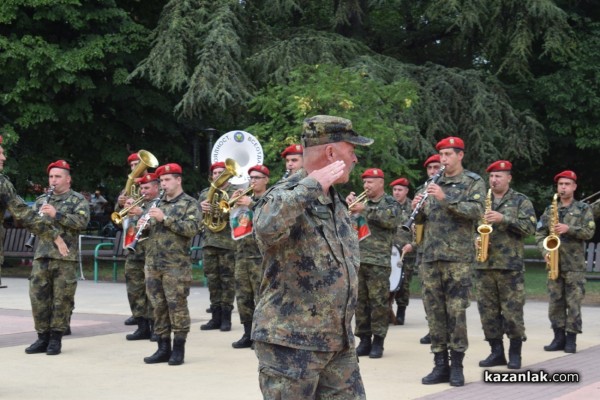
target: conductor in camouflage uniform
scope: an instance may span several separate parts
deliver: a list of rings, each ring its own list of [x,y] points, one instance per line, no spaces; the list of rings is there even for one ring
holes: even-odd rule
[[[83,195],[71,189],[70,165],[65,160],[59,160],[48,165],[49,186],[54,187],[54,194],[49,199],[44,195],[36,200],[35,209],[44,215],[60,233],[68,247],[68,255],[61,254],[52,241],[42,237],[36,248],[30,277],[29,292],[36,332],[39,339],[24,351],[29,354],[44,352],[49,355],[61,354],[62,337],[69,325],[70,317],[74,307],[74,298],[77,285],[78,237],[81,231],[87,227],[90,219],[90,207]]]
[[[184,361],[185,345],[191,322],[187,299],[189,295],[192,276],[191,266],[192,262],[189,251],[192,239],[199,231],[201,214],[196,200],[182,191],[182,169],[176,162],[157,167],[155,173],[159,177],[161,188],[164,193],[157,206],[154,202],[147,212],[149,231],[149,236],[145,244],[146,258],[145,270],[147,291],[154,310],[154,330],[158,338],[158,350],[152,355],[143,359],[148,364],[166,362],[170,365],[181,365]],[[142,227],[144,220],[143,216],[138,223],[138,230]],[[173,333],[173,345],[171,350],[171,333]]]
[[[560,238],[560,246],[558,250],[558,260],[559,274],[556,280],[548,279],[547,285],[549,296],[549,317],[554,334],[554,338],[550,344],[543,348],[547,351],[556,351],[563,350],[567,353],[576,353],[576,335],[582,331],[581,303],[585,294],[585,263],[583,247],[586,240],[590,240],[593,236],[595,231],[595,224],[591,208],[588,204],[574,199],[574,193],[577,187],[577,176],[573,171],[567,170],[556,175],[554,179],[559,197],[557,204],[558,221],[555,225],[550,226],[552,211],[552,206],[547,207],[539,221],[536,234],[536,240],[547,261],[549,253],[543,246],[544,239],[552,233]]]
[[[355,145],[370,145],[373,140],[357,135],[348,119],[321,115],[305,119],[303,124],[304,168],[267,191],[255,207],[254,224],[257,241],[263,255],[264,273],[260,289],[259,301],[254,314],[252,337],[259,362],[259,380],[264,399],[336,398],[341,399],[365,399],[365,394],[354,345],[351,323],[355,311],[358,285],[359,251],[357,235],[353,228],[346,204],[332,185],[347,182],[357,158],[354,152]]]
[[[394,198],[384,192],[384,174],[382,170],[377,168],[369,168],[361,175],[368,202],[355,202],[356,197],[353,192],[345,199],[349,204],[355,203],[350,210],[354,219],[361,215],[365,218],[370,234],[359,242],[360,254],[360,267],[358,275],[359,282],[356,315],[356,326],[355,335],[361,339],[360,343],[356,350],[358,356],[368,356],[372,358],[381,358],[384,350],[383,344],[389,326],[388,301],[390,294],[389,278],[391,271],[390,261],[392,246],[401,213],[399,204]]]
[[[231,316],[235,295],[235,244],[232,238],[230,225],[228,221],[223,230],[215,232],[204,226],[203,250],[202,254],[203,266],[209,289],[211,318],[206,324],[201,325],[200,330],[210,330],[231,331]],[[202,190],[199,198],[202,214],[206,215],[212,212],[211,204],[207,199],[209,188]],[[213,183],[226,168],[224,161],[211,164],[210,171]],[[230,198],[234,195],[228,181],[223,183],[219,189],[225,191]]]
[[[524,237],[534,234],[537,220],[532,203],[526,196],[510,188],[512,177],[512,162],[505,160],[499,160],[489,165],[486,170],[489,174],[489,183],[491,194],[489,209],[486,201],[486,209],[483,219],[485,223],[491,225],[493,230],[489,236],[488,259],[476,264],[477,294],[477,303],[484,335],[491,348],[491,352],[487,358],[479,362],[479,366],[488,367],[507,364],[504,351],[503,338],[505,332],[510,341],[508,369],[521,369],[521,356],[522,342],[526,340],[523,312],[525,301],[524,274]]]
[[[434,384],[450,381],[450,386],[464,386],[463,366],[462,362],[468,346],[466,315],[466,308],[470,305],[469,294],[471,283],[471,269],[475,260],[475,247],[474,236],[476,224],[484,210],[485,184],[480,176],[463,168],[464,144],[462,139],[455,137],[448,137],[437,143],[436,147],[445,170],[438,183],[429,183],[426,189],[428,197],[415,222],[424,222],[423,259],[421,268],[423,284],[422,290],[432,343],[430,348],[434,354],[434,367],[431,373],[422,379],[422,384]],[[421,200],[421,193],[413,201],[413,208]],[[449,364],[448,351],[450,351],[451,366]]]

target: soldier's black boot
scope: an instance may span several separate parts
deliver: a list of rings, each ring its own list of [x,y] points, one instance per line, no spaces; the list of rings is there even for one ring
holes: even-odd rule
[[[488,341],[491,348],[491,353],[486,359],[479,362],[479,367],[489,367],[502,365],[506,365],[507,363],[504,352],[504,348],[502,339],[489,339]]]
[[[25,353],[30,354],[45,353],[47,349],[49,342],[50,335],[47,331],[46,333],[38,333],[38,338],[35,342],[25,349]]]
[[[173,343],[173,347],[171,355],[168,361],[168,365],[180,365],[184,363],[185,347],[186,339],[182,337],[175,337]]]
[[[356,349],[357,356],[366,356],[370,354],[372,348],[371,335],[360,335],[359,338],[361,339],[359,344]]]
[[[422,384],[428,385],[432,384],[445,383],[449,382],[450,376],[450,369],[448,355],[447,350],[442,352],[434,353],[434,367],[431,373],[426,376],[422,379]]]
[[[220,329],[221,325],[222,313],[221,307],[219,306],[212,306],[212,316],[211,320],[208,321],[208,323],[201,325],[200,329],[203,330],[211,330]]]
[[[244,329],[244,333],[240,340],[237,341],[232,343],[232,347],[235,348],[249,348],[251,347],[253,342],[251,339],[251,327],[252,323],[250,322],[245,322],[243,323]]]
[[[72,333],[70,325],[68,326],[67,327],[65,331],[64,330],[63,336],[68,336],[72,334]]]
[[[59,331],[51,331],[50,336],[50,338],[46,352],[47,355],[57,355],[61,353],[62,343],[61,344],[63,333]]]
[[[383,348],[384,341],[384,337],[378,336],[379,335],[374,335],[373,341],[372,343],[371,350],[369,353],[369,358],[381,358],[383,354],[384,346]]]
[[[451,386],[464,386],[463,361],[465,353],[464,352],[450,351],[450,377],[449,381]]]
[[[134,316],[131,316],[125,320],[124,323],[126,325],[131,326],[136,325],[136,320]]]
[[[567,331],[566,336],[564,351],[566,353],[576,353],[576,333],[568,332]]]
[[[170,358],[171,354],[171,338],[158,338],[158,348],[156,352],[152,355],[144,358],[144,363],[150,364],[168,362]]]
[[[148,319],[149,326],[151,334],[150,339],[151,342],[157,342],[159,338],[159,336],[155,333],[154,328],[154,320],[152,319]]]
[[[431,337],[429,331],[425,336],[420,339],[420,343],[423,344],[431,344]]]
[[[565,348],[566,337],[565,336],[565,330],[561,328],[554,328],[554,338],[550,344],[546,346],[544,346],[544,350],[547,351],[555,351],[564,350]]]
[[[521,369],[521,361],[522,339],[510,339],[509,353],[508,369]]]
[[[402,307],[398,306],[396,316],[396,321],[397,325],[404,325],[405,319],[405,315],[406,307]]]
[[[138,324],[138,328],[131,334],[127,334],[126,337],[127,340],[146,340],[151,338],[151,332],[149,322],[146,318],[138,317],[136,319]]]
[[[231,321],[232,307],[230,306],[226,306],[222,307],[222,318],[221,320],[220,331],[230,331],[231,329]]]

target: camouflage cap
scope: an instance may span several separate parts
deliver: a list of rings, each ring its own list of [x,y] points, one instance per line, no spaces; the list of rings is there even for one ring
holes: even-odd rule
[[[317,115],[304,120],[302,135],[302,143],[304,147],[316,146],[329,143],[342,142],[347,142],[356,145],[367,146],[373,144],[373,139],[367,138],[359,135],[352,128],[352,121],[339,117],[323,115]]]

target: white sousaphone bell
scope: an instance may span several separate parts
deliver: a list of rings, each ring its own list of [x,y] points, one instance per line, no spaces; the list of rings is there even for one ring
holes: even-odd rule
[[[216,162],[223,161],[229,158],[235,160],[240,167],[239,175],[231,178],[230,181],[232,185],[243,185],[249,182],[248,170],[253,166],[263,163],[264,160],[262,147],[257,138],[248,132],[237,130],[228,132],[218,138],[212,149],[211,156],[211,164]]]

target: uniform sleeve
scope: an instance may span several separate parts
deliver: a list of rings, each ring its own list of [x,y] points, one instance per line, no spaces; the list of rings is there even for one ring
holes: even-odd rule
[[[198,234],[200,227],[201,213],[196,201],[194,200],[187,203],[187,207],[176,215],[172,216],[170,215],[163,221],[165,228],[179,235],[191,238]]]
[[[484,211],[484,201],[486,193],[485,185],[482,179],[476,179],[469,187],[465,196],[459,196],[458,198],[448,197],[441,204],[447,208],[449,212],[462,218],[476,221],[481,219]]]
[[[72,213],[60,214],[57,213],[57,217],[55,217],[56,222],[63,227],[70,230],[79,231],[84,230],[87,226],[89,222],[90,218],[90,209],[89,204],[86,200],[82,198],[76,205]]]
[[[370,224],[375,225],[385,229],[391,229],[395,230],[399,224],[399,217],[401,213],[398,203],[394,201],[395,204],[391,204],[386,201],[386,199],[382,199],[375,207],[368,207],[366,218],[369,225]]]
[[[511,216],[504,215],[502,222],[498,224],[499,229],[513,232],[523,237],[534,234],[536,230],[536,225],[537,221],[533,205],[529,199],[523,198],[518,207],[517,217],[515,218]]]
[[[583,207],[579,224],[575,225],[569,225],[569,229],[564,235],[579,240],[589,240],[593,237],[595,230],[595,224],[593,214],[591,209],[589,205],[583,203]]]

